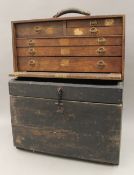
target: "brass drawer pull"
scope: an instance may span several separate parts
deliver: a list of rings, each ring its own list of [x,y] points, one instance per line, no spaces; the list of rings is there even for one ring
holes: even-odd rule
[[[91,29],[90,27],[90,33],[96,35],[98,33],[98,29],[96,27],[92,27]]]
[[[28,39],[28,45],[30,46],[34,46],[35,43],[34,42],[31,38],[29,41]]]
[[[35,56],[36,52],[34,48],[29,48],[28,53],[33,56],[34,54]]]
[[[106,63],[102,60],[101,60],[97,62],[97,68],[100,69],[104,69],[106,67]]]
[[[106,39],[103,37],[99,38],[98,39],[98,43],[103,45],[104,44],[106,43]]]
[[[28,63],[29,65],[30,66],[35,66],[36,62],[36,61],[32,59],[31,60],[30,59]]]
[[[105,26],[113,26],[115,21],[113,20],[115,19],[106,19],[105,22]]]
[[[97,49],[97,53],[100,55],[106,54],[105,53],[106,51],[104,47],[101,47]]]
[[[34,29],[35,32],[39,34],[40,33],[41,33],[42,28],[39,26],[35,26]]]
[[[91,20],[90,22],[90,26],[94,26],[98,25],[98,24],[97,20]]]

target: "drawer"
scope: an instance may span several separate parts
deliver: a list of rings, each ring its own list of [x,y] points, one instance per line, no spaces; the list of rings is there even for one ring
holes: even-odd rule
[[[17,51],[17,55],[21,57],[30,56],[121,56],[122,54],[122,47],[120,46],[105,46],[101,47],[95,46],[82,46],[80,47],[40,47],[22,48],[18,48]]]
[[[52,39],[54,38],[36,39],[17,39],[16,43],[17,47],[29,47],[33,46],[35,47],[52,46],[82,46],[99,45],[111,45],[115,46],[118,45],[122,45],[122,38],[118,36],[116,37],[94,37],[86,38],[88,37],[82,38],[79,37],[75,38],[58,38]]]
[[[20,38],[41,37],[46,37],[59,36],[63,35],[63,25],[62,21],[58,21],[60,22],[50,22],[34,23],[26,23],[16,24],[15,27],[16,33],[16,37]]]
[[[117,73],[121,72],[121,57],[100,57],[102,58],[96,57],[19,57],[18,60],[18,65],[19,71],[40,71],[67,72],[110,72]]]
[[[82,27],[97,26],[119,26],[120,24],[120,27],[123,23],[123,19],[120,17],[118,18],[114,18],[98,19],[96,18],[92,19],[80,20],[71,20],[67,21],[67,27]]]
[[[121,29],[124,29],[120,26],[114,26],[116,27],[110,26],[112,27],[84,27],[86,28],[82,27],[77,27],[79,28],[73,27],[75,28],[71,27],[73,28],[69,27],[71,28],[68,27],[67,30],[67,35],[72,36],[100,36],[104,35],[102,36],[109,35],[121,35],[123,34],[123,30]]]

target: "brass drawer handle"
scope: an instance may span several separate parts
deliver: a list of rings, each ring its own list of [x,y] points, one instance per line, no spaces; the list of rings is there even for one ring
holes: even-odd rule
[[[42,28],[39,26],[35,26],[34,29],[35,32],[39,34],[40,33],[41,33]]]
[[[29,60],[28,64],[31,66],[35,66],[36,62],[36,61],[32,59],[30,60]]]
[[[106,39],[103,37],[99,38],[98,39],[98,43],[103,45],[104,44],[106,43]]]
[[[113,20],[115,19],[106,19],[104,24],[106,25],[104,26],[113,26],[115,21]]]
[[[34,46],[35,43],[34,42],[31,38],[29,41],[28,39],[28,45],[30,46]]]
[[[94,26],[98,25],[98,24],[97,20],[91,20],[90,22],[90,26]]]
[[[29,48],[28,53],[33,56],[34,54],[35,56],[36,52],[34,48]]]
[[[102,60],[101,60],[97,62],[97,68],[100,69],[104,69],[106,67],[106,63]]]
[[[96,35],[98,33],[98,29],[96,27],[92,27],[91,29],[90,27],[90,33]]]
[[[97,49],[97,53],[100,55],[106,54],[105,53],[106,51],[104,47],[101,47]]]

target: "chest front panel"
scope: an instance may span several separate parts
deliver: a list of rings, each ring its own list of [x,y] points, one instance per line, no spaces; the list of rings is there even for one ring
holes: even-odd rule
[[[9,84],[11,108],[11,112],[13,133],[14,143],[16,147],[28,150],[40,152],[62,156],[107,163],[118,164],[119,160],[120,141],[121,123],[122,99],[122,85],[100,85],[90,84],[86,85],[80,84],[56,83],[48,82],[44,82],[22,81],[12,80]],[[62,88],[62,93],[59,97],[59,92]]]

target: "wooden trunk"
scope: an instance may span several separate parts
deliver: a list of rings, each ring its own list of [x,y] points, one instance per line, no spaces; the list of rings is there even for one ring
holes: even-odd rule
[[[124,15],[92,16],[87,15],[82,17],[71,17],[53,18],[40,20],[36,20],[16,21],[12,22],[13,40],[14,71],[13,76],[20,77],[36,77],[51,78],[51,73],[56,78],[71,78],[94,79],[117,80],[122,80],[124,77],[124,46],[125,42],[124,40],[125,36],[124,25]]]
[[[67,80],[53,79],[54,80],[47,79],[41,80],[43,79],[18,79],[16,80],[11,80],[9,83],[10,98],[11,106],[12,128],[13,132],[14,144],[16,147],[35,152],[40,152],[55,155],[86,160],[103,163],[118,164],[119,162],[120,141],[121,129],[122,96],[123,86],[121,82],[111,81],[99,81]]]

